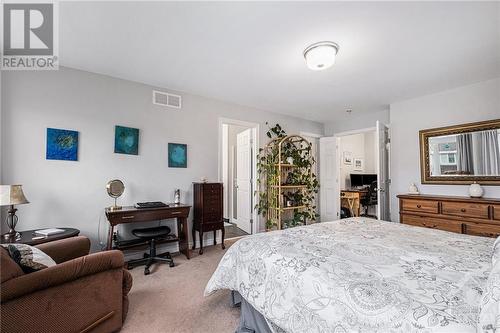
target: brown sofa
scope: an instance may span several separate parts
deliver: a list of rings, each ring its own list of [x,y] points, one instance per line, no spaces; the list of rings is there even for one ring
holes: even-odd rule
[[[121,328],[128,309],[127,295],[132,285],[132,279],[129,272],[124,269],[124,257],[120,251],[108,251],[89,254],[90,242],[88,238],[79,236],[43,244],[36,246],[53,258],[58,265],[25,275],[20,267],[11,259],[6,249],[0,247],[1,264],[0,268],[1,282],[0,292],[1,298],[0,331],[12,333],[19,332],[27,333],[32,332],[68,333],[73,332],[116,332]]]

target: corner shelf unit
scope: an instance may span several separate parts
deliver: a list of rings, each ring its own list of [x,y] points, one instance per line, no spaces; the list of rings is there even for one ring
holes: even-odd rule
[[[288,207],[285,195],[300,191],[303,195],[309,186],[305,184],[286,184],[289,175],[292,171],[307,174],[313,173],[311,167],[301,167],[287,161],[287,156],[285,156],[285,152],[290,150],[291,145],[296,146],[292,148],[299,152],[302,158],[311,158],[311,144],[304,138],[298,135],[288,135],[288,136],[271,140],[264,149],[273,152],[272,156],[276,156],[275,161],[267,164],[271,171],[266,180],[268,209],[267,214],[267,220],[271,222],[273,226],[279,230],[286,226],[285,221],[292,219],[296,211],[302,211],[308,208],[308,204],[303,202],[296,206],[292,205]],[[306,220],[303,224],[307,224]]]

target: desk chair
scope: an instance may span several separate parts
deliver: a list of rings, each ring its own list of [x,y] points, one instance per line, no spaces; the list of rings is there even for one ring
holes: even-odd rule
[[[170,228],[166,226],[158,226],[160,227],[146,228],[136,229],[132,230],[132,234],[137,237],[148,242],[149,246],[149,254],[144,252],[143,258],[139,259],[132,260],[127,263],[128,268],[131,269],[137,266],[145,265],[144,274],[149,276],[151,265],[157,262],[168,262],[170,267],[174,267],[174,263],[169,252],[162,254],[157,255],[156,250],[156,241],[160,239],[165,237],[170,234]]]
[[[370,206],[375,206],[378,204],[377,185],[377,181],[373,181],[370,185],[367,192],[366,196],[362,198],[360,202],[361,204],[364,208],[364,213],[360,216],[375,218],[377,218],[377,216],[368,214],[368,210]]]

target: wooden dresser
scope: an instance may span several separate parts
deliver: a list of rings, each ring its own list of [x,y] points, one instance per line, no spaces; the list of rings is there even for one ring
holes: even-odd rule
[[[498,237],[500,234],[500,199],[476,198],[453,196],[425,195],[398,195],[400,208],[400,222],[406,224],[472,235],[488,237]]]
[[[194,213],[192,234],[193,238],[193,249],[195,248],[196,238],[196,230],[199,234],[200,244],[199,254],[203,254],[203,233],[209,231],[213,231],[214,240],[214,244],[216,244],[216,231],[221,229],[222,235],[222,249],[225,249],[224,240],[223,204],[223,183],[194,183],[194,201]]]

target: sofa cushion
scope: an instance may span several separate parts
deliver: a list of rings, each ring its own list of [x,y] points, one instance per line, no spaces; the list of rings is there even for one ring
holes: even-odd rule
[[[7,244],[2,246],[7,248],[10,256],[20,267],[25,273],[29,273],[43,269],[49,267],[56,265],[55,261],[49,256],[37,248],[24,244],[19,244]]]
[[[4,247],[0,247],[0,267],[1,265],[0,274],[0,279],[1,283],[10,279],[15,278],[24,274],[24,273],[20,267],[10,256],[8,251]]]

